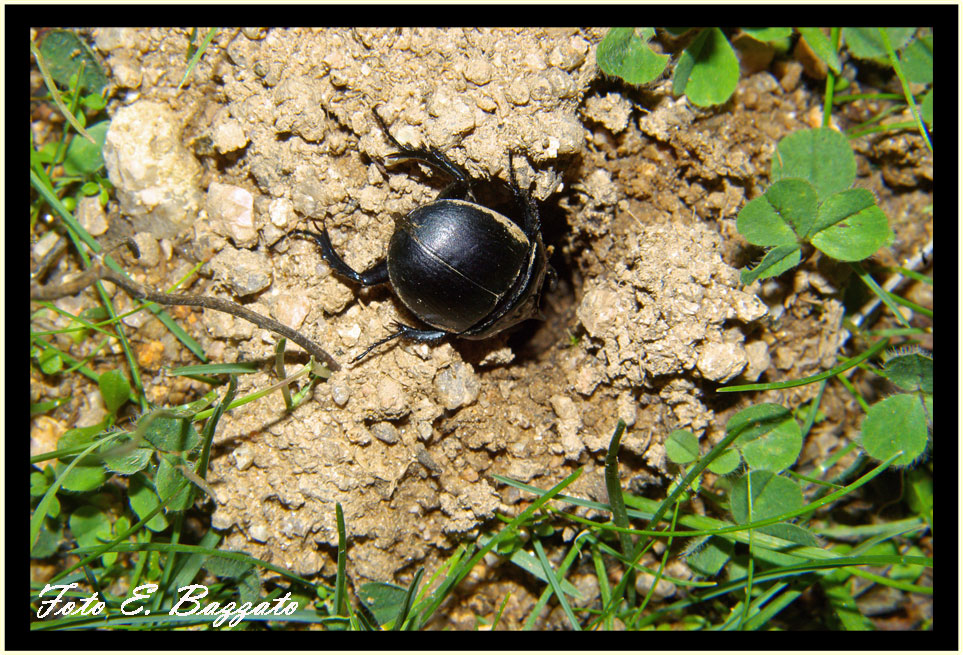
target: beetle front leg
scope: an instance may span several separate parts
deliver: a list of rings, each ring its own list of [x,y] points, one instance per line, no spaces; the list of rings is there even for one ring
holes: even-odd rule
[[[436,196],[436,200],[445,199],[469,199],[474,200],[473,181],[469,174],[440,151],[433,147],[425,148],[414,148],[402,144],[390,133],[385,122],[376,109],[371,109],[382,130],[391,143],[397,148],[399,152],[387,155],[387,158],[398,160],[413,160],[422,162],[450,176],[454,181]]]
[[[509,150],[508,155],[510,188],[513,194],[516,203],[523,215],[523,225],[521,226],[528,237],[533,240],[536,234],[540,233],[540,223],[537,209],[532,198],[531,193],[528,189],[522,189],[518,184],[516,173],[513,162],[514,152]]]
[[[353,269],[335,252],[326,229],[318,233],[303,230],[293,230],[289,235],[297,235],[310,238],[319,246],[322,256],[337,273],[365,287],[384,283],[388,281],[388,271],[386,261],[383,260],[365,271],[360,273]]]

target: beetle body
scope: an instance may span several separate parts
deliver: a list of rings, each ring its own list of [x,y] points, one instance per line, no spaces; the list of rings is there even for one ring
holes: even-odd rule
[[[535,313],[510,311],[520,296],[531,295],[540,288],[545,266],[545,252],[540,240],[531,241],[519,226],[506,217],[481,205],[461,200],[442,199],[416,209],[398,221],[389,245],[387,260],[389,278],[395,294],[410,311],[429,325],[464,338],[482,339],[503,330]],[[525,274],[534,267],[536,275]]]
[[[403,146],[391,134],[376,110],[375,117],[388,138],[398,150],[391,158],[421,161],[451,176],[454,181],[432,202],[419,207],[397,220],[385,259],[360,274],[348,266],[334,250],[326,230],[317,233],[299,230],[290,233],[309,237],[317,243],[324,258],[338,274],[365,286],[389,282],[399,300],[431,329],[422,329],[396,323],[396,331],[365,349],[354,361],[360,360],[376,347],[396,338],[432,343],[450,335],[470,339],[485,339],[529,318],[538,317],[541,293],[547,276],[553,276],[542,239],[537,209],[529,194],[518,187],[511,152],[508,157],[510,188],[522,218],[513,220],[477,202],[473,190],[476,181],[438,150]]]

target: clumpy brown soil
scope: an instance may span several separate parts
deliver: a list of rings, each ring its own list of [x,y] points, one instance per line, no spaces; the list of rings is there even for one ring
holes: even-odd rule
[[[306,576],[335,574],[335,503],[342,503],[350,542],[348,572],[355,583],[372,580],[406,583],[419,566],[434,571],[460,540],[486,529],[496,512],[514,516],[530,498],[493,480],[496,473],[547,489],[580,466],[585,472],[569,493],[606,501],[601,461],[618,418],[630,426],[623,441],[622,479],[633,492],[658,491],[669,479],[662,439],[674,429],[688,429],[710,444],[721,438],[727,417],[750,401],[801,405],[815,392],[811,387],[747,398],[713,393],[722,383],[799,378],[835,364],[843,344],[840,269],[816,255],[781,279],[743,289],[737,270],[759,258],[734,230],[736,213],[768,184],[769,159],[780,137],[820,123],[821,85],[801,77],[792,60],[745,76],[727,106],[703,111],[672,95],[668,80],[638,91],[601,77],[594,58],[603,30],[557,29],[222,30],[181,91],[187,33],[176,30],[94,30],[93,37],[122,88],[110,110],[179,127],[183,188],[166,193],[179,214],[122,181],[126,143],[118,141],[111,175],[134,232],[152,231],[161,241],[161,258],[140,279],[159,289],[171,285],[193,260],[210,262],[190,291],[230,297],[308,334],[344,364],[389,331],[392,320],[415,322],[385,288],[360,290],[334,275],[311,242],[295,240],[270,248],[285,232],[327,225],[336,249],[359,271],[382,258],[396,217],[433,198],[448,182],[414,164],[383,165],[392,149],[370,114],[377,106],[399,142],[437,147],[476,177],[505,181],[508,151],[516,151],[520,180],[537,197],[560,284],[546,299],[546,320],[483,342],[447,341],[437,346],[393,342],[337,372],[290,414],[276,394],[231,412],[220,423],[209,479],[218,496],[211,524],[225,536],[223,547],[241,550]],[[932,158],[906,155],[924,152],[915,134],[859,139],[860,185],[873,190],[899,238],[875,259],[897,265],[933,236],[921,209],[932,201]],[[447,625],[472,628],[475,615],[490,616],[512,591],[503,623],[515,628],[541,590],[497,567],[477,572],[465,602],[451,610]],[[182,321],[216,361],[271,360],[276,337],[232,317],[186,311]],[[154,378],[144,382],[159,403],[192,394],[158,369],[192,361],[150,318],[133,338]],[[816,434],[804,457],[817,458],[842,436],[852,437],[850,397],[827,400],[833,434]],[[243,378],[239,395],[263,389],[276,381],[269,368]]]

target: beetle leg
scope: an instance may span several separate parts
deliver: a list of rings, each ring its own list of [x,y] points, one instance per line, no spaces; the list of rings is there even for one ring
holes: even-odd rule
[[[546,265],[545,278],[543,289],[547,287],[549,292],[554,292],[558,285],[558,279],[556,271],[551,265]],[[544,310],[544,296],[540,290],[536,306],[536,313],[535,317],[539,320],[545,321],[547,317]]]
[[[326,229],[317,233],[304,230],[294,230],[288,234],[309,237],[319,246],[322,256],[337,273],[365,287],[380,284],[388,281],[388,273],[386,260],[377,263],[365,271],[360,273],[353,269],[335,252]]]
[[[399,161],[408,160],[420,161],[450,176],[454,181],[439,194],[436,199],[464,199],[469,198],[474,202],[474,196],[472,188],[473,180],[467,172],[448,158],[445,154],[433,147],[423,148],[414,148],[401,144],[390,132],[385,122],[376,109],[372,109],[373,113],[382,130],[391,143],[397,148],[399,152],[388,155],[388,158]]]
[[[441,330],[427,330],[414,328],[400,323],[394,323],[393,326],[396,331],[366,348],[360,355],[353,359],[351,363],[356,363],[365,357],[374,349],[381,345],[397,338],[401,338],[422,343],[428,343],[440,340],[448,334]]]
[[[540,227],[537,209],[529,191],[519,187],[513,162],[514,153],[508,150],[509,173],[510,187],[516,203],[521,211],[524,218],[524,222],[522,227],[527,236],[532,239],[534,235],[540,232]]]

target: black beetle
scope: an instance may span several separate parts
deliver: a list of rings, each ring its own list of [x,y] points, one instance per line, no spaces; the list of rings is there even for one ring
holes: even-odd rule
[[[450,335],[468,339],[485,339],[529,318],[541,316],[539,309],[541,292],[546,278],[554,279],[554,272],[547,262],[547,252],[542,240],[538,211],[529,193],[518,186],[511,152],[508,153],[510,188],[523,219],[514,221],[477,202],[473,187],[478,182],[436,148],[413,148],[403,145],[396,140],[377,111],[373,110],[375,118],[389,140],[398,150],[389,159],[420,161],[452,177],[454,181],[430,203],[419,207],[397,221],[386,258],[362,273],[355,272],[334,250],[326,229],[318,233],[297,229],[289,234],[310,237],[320,248],[322,256],[338,274],[366,287],[390,281],[395,294],[411,312],[433,329],[420,329],[395,322],[393,333],[369,346],[353,362],[361,360],[376,347],[399,337],[419,342],[433,342]]]

